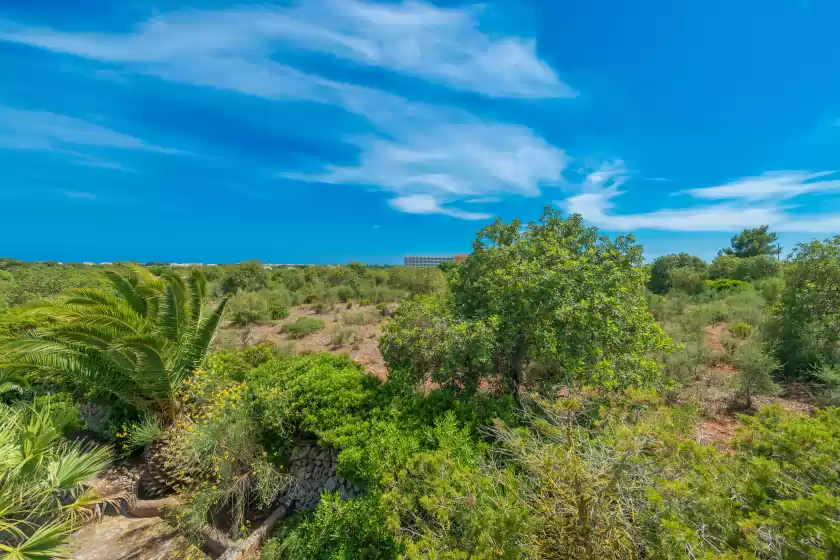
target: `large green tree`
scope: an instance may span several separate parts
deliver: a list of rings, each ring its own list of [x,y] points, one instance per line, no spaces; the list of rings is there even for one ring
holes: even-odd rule
[[[723,249],[720,254],[736,256],[741,258],[754,257],[760,255],[778,255],[781,251],[781,247],[775,243],[777,240],[777,234],[769,231],[769,226],[763,225],[757,228],[749,228],[744,230],[731,238],[731,246]]]
[[[773,307],[773,316],[769,326],[772,337],[776,339],[778,356],[788,375],[800,375],[822,365],[840,364],[840,235],[830,239],[797,245],[789,263],[785,268],[785,286],[778,303]]]
[[[173,274],[159,277],[136,265],[125,275],[112,271],[104,271],[106,288],[72,289],[50,301],[32,306],[26,313],[50,316],[51,322],[31,332],[0,342],[0,369],[36,369],[48,374],[59,374],[85,390],[99,395],[108,394],[133,408],[154,413],[164,419],[173,419],[178,410],[178,395],[187,376],[201,364],[217,331],[227,303],[225,298],[212,313],[205,314],[206,282],[202,273],[196,269],[186,278]]]
[[[490,370],[500,377],[508,391],[517,395],[526,367],[540,363],[550,382],[591,383],[610,388],[650,382],[660,374],[660,368],[651,358],[652,354],[667,347],[668,341],[647,310],[643,294],[646,276],[642,263],[642,250],[629,235],[612,240],[583,225],[579,214],[564,220],[556,210],[547,208],[540,221],[523,227],[518,219],[507,225],[499,221],[479,231],[470,256],[452,274],[450,281],[451,308],[441,326],[431,322],[415,325],[395,318],[396,328],[387,331],[381,342],[387,348],[389,344],[417,340],[416,352],[424,352],[425,341],[438,338],[422,334],[423,329],[445,328],[448,347],[460,351],[472,347],[487,351],[486,338],[490,337]],[[475,371],[484,371],[483,360],[465,362],[463,358],[444,359],[436,356],[429,364],[462,367],[467,362]],[[451,339],[462,335],[470,340],[456,342]],[[413,307],[405,306],[409,313],[417,310]],[[402,352],[414,352],[404,345]]]

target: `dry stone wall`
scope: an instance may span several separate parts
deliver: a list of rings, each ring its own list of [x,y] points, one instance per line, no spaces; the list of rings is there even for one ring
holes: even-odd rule
[[[323,491],[334,492],[338,491],[343,499],[351,499],[363,493],[363,488],[337,474],[338,458],[338,450],[329,448],[322,448],[314,442],[301,442],[293,449],[290,460],[289,473],[296,479],[284,497],[284,502],[290,509],[310,509],[316,506]]]

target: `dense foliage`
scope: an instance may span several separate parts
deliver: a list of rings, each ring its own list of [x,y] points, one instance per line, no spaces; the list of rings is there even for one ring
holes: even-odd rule
[[[494,373],[509,392],[517,394],[528,366],[545,363],[550,384],[596,383],[611,388],[656,382],[661,368],[649,355],[667,348],[667,340],[646,309],[643,293],[646,277],[641,265],[642,249],[633,245],[632,238],[599,236],[594,228],[585,228],[579,215],[565,220],[549,208],[539,223],[532,223],[522,230],[519,220],[506,225],[499,221],[479,231],[471,254],[451,278],[451,300],[402,306],[383,337],[384,355],[392,367],[405,367],[404,359],[423,352],[435,354],[426,368],[433,369],[441,362],[451,364],[447,368],[462,375]],[[415,324],[409,314],[422,316],[423,324]],[[465,359],[464,350],[478,350]],[[475,387],[475,379],[460,384]],[[427,344],[438,343],[430,352]],[[439,327],[440,333],[425,333]],[[442,355],[454,351],[454,357]]]
[[[840,293],[838,289],[840,276],[840,235],[831,239],[798,245],[785,269],[785,287],[774,310],[774,320],[771,326],[772,335],[778,342],[779,357],[784,363],[788,375],[802,375],[824,364],[840,364]]]
[[[497,222],[480,231],[466,262],[428,269],[347,266],[272,268],[251,260],[237,265],[188,268],[183,277],[166,265],[80,265],[34,264],[0,261],[0,345],[0,490],[0,558],[29,560],[58,556],[67,532],[88,517],[88,506],[107,500],[88,484],[109,462],[109,449],[76,442],[79,431],[102,438],[114,431],[119,450],[142,464],[144,489],[180,494],[180,504],[166,516],[182,533],[199,542],[211,526],[233,538],[243,538],[300,484],[291,458],[302,445],[338,462],[334,480],[349,480],[360,493],[325,489],[317,506],[284,518],[260,552],[264,560],[435,558],[657,559],[712,558],[754,560],[840,558],[840,409],[828,406],[840,402],[840,299],[840,238],[798,245],[787,262],[776,259],[775,235],[763,228],[743,232],[710,264],[685,253],[666,255],[647,265],[630,237],[606,238],[574,217],[547,211],[539,223]],[[379,380],[343,353],[384,320],[380,349],[390,371]],[[297,355],[289,346],[248,345],[251,326],[268,321],[286,338],[303,338],[332,352]],[[206,352],[219,326],[246,333],[239,348]]]

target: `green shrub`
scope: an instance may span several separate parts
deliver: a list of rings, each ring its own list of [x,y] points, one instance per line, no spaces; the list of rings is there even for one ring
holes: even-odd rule
[[[338,348],[349,345],[356,346],[361,340],[361,335],[357,329],[350,327],[340,327],[334,328],[330,331],[330,341],[334,348]]]
[[[64,392],[48,394],[37,395],[34,400],[34,408],[49,414],[51,424],[62,434],[67,435],[87,429],[87,424],[83,419],[79,406],[74,399],[71,393]]]
[[[738,339],[745,339],[749,337],[753,332],[753,328],[750,324],[742,322],[738,322],[728,326],[728,330],[731,335]]]
[[[357,312],[345,312],[342,316],[342,322],[347,325],[362,325],[366,324],[370,322],[368,315],[362,311]]]
[[[726,278],[728,279],[707,280],[706,283],[709,289],[711,289],[717,292],[732,291],[744,288],[750,285],[748,283],[740,280],[735,280]]]
[[[450,287],[454,328],[464,330],[481,329],[481,359],[485,357],[484,336],[491,338],[492,367],[507,391],[517,395],[526,366],[533,362],[557,364],[556,375],[547,382],[570,384],[597,384],[607,389],[656,383],[660,380],[661,366],[649,358],[652,353],[666,350],[671,344],[647,311],[643,293],[646,278],[641,247],[634,244],[633,239],[620,236],[611,239],[584,225],[579,214],[564,219],[558,211],[547,207],[539,222],[531,222],[524,229],[518,219],[507,225],[498,221],[478,232],[471,253],[453,276]]]
[[[272,505],[282,490],[291,483],[291,477],[280,473],[269,460],[268,451],[262,444],[262,433],[251,400],[243,397],[244,386],[240,384],[218,393],[197,418],[183,432],[189,457],[194,464],[180,467],[195,469],[197,480],[181,494],[182,504],[176,508],[173,519],[178,529],[193,540],[199,541],[204,527],[212,516],[223,515],[230,520],[229,536],[236,538],[247,536],[246,513],[250,507],[263,512]]]
[[[393,486],[383,497],[383,502],[399,525],[406,558],[420,559],[445,557],[518,559],[528,554],[532,517],[515,492],[516,484],[510,474],[485,467],[486,458],[482,450],[473,444],[468,430],[460,428],[451,413],[437,420],[430,434],[430,445],[434,450],[418,453],[399,474]]]
[[[823,364],[811,371],[811,375],[822,387],[824,396],[828,402],[835,405],[840,404],[840,365],[836,364]]]
[[[707,268],[706,263],[698,257],[684,253],[678,254],[664,255],[654,260],[650,268],[650,276],[647,286],[649,290],[656,294],[664,294],[671,289],[671,271],[680,268],[687,268],[695,271],[705,279]]]
[[[334,303],[327,301],[321,301],[314,303],[311,307],[314,312],[318,314],[325,314],[330,313],[333,309]]]
[[[287,440],[299,430],[316,434],[325,445],[337,445],[347,436],[360,430],[366,431],[368,423],[363,414],[372,404],[373,394],[372,389],[379,383],[376,379],[365,374],[363,367],[346,356],[335,356],[328,354],[315,354],[284,360],[271,360],[248,374],[248,385],[253,392],[263,426],[276,437]]]
[[[382,505],[378,495],[370,495],[346,501],[342,500],[338,493],[324,493],[317,509],[309,514],[301,514],[290,522],[285,523],[279,535],[266,543],[261,552],[261,560],[320,560],[378,558],[398,558],[402,551],[388,522],[389,512]]]
[[[211,376],[216,376],[222,379],[230,379],[241,382],[247,372],[274,357],[276,348],[269,342],[256,345],[249,346],[242,349],[227,349],[214,352],[207,356],[205,368]]]
[[[123,449],[126,454],[130,454],[147,446],[160,439],[164,432],[164,427],[158,419],[151,415],[146,414],[140,420],[127,427],[122,440]]]
[[[411,376],[413,384],[419,384],[428,379],[455,392],[473,395],[482,379],[493,374],[492,354],[494,341],[492,322],[459,320],[455,315],[450,302],[438,296],[416,297],[401,304],[390,321],[385,326],[380,342],[380,350],[391,372],[401,371]]]
[[[691,295],[697,295],[703,293],[706,289],[706,276],[705,271],[699,271],[691,267],[678,267],[670,270],[668,274],[668,278],[671,289]]]
[[[281,330],[290,337],[296,339],[304,338],[309,335],[322,330],[325,328],[325,322],[322,320],[317,318],[302,316],[304,317],[299,317],[294,321],[283,325]]]
[[[773,277],[760,280],[754,283],[755,288],[764,298],[768,304],[773,304],[778,301],[784,290],[784,279],[780,277]]]
[[[267,314],[270,319],[275,320],[285,319],[289,315],[289,311],[288,307],[293,303],[293,298],[291,294],[284,289],[275,289],[273,290],[265,290],[259,293],[267,301]]]
[[[696,558],[833,558],[840,543],[840,531],[834,521],[840,513],[837,493],[840,489],[840,472],[834,467],[840,454],[840,408],[820,410],[813,418],[769,407],[762,407],[754,417],[740,417],[744,425],[734,443],[737,453],[729,454],[659,431],[656,437],[663,440],[655,463],[661,471],[646,485],[650,507],[636,516],[637,522],[652,529],[653,533],[644,541],[646,553],[655,558],[682,558],[688,549]]]
[[[259,323],[269,317],[269,304],[260,294],[252,292],[240,292],[231,298],[228,304],[227,314],[234,326],[245,327]]]
[[[772,379],[772,374],[781,368],[781,365],[772,354],[766,351],[760,341],[754,338],[750,338],[737,345],[732,356],[732,364],[739,370],[736,379],[736,387],[738,395],[744,399],[744,403],[747,408],[752,407],[752,395],[771,395],[778,394],[779,388]]]
[[[742,281],[756,281],[777,276],[782,266],[777,259],[768,255],[761,255],[741,258],[729,255],[721,255],[714,259],[709,268],[709,275],[713,280],[724,279],[730,279]]]

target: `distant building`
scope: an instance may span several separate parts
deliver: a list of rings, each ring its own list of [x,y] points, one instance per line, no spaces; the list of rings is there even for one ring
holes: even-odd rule
[[[464,262],[467,256],[465,253],[452,256],[412,256],[406,255],[404,258],[404,265],[408,267],[435,267],[444,262],[450,262],[457,263]]]

